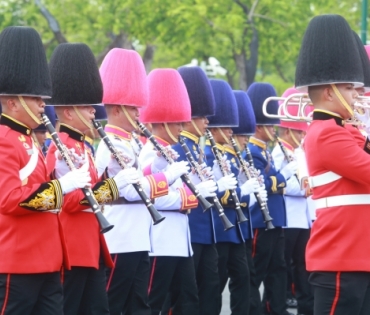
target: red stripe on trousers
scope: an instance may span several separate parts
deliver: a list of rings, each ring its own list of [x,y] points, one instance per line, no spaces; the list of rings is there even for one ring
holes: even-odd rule
[[[108,292],[110,286],[114,271],[115,268],[118,255],[119,254],[116,254],[113,261],[113,267],[110,274],[106,287],[106,291]]]
[[[252,258],[255,257],[256,251],[257,240],[258,234],[258,229],[255,229],[254,236],[252,244]]]
[[[151,271],[149,284],[148,289],[148,295],[150,294],[152,287],[154,275],[155,268],[157,257],[154,257]]]
[[[4,315],[5,314],[5,310],[7,305],[9,293],[10,285],[10,274],[7,275],[6,286],[6,290],[4,302],[1,312],[1,315]]]
[[[340,293],[340,277],[341,273],[339,272],[337,272],[336,277],[336,291],[332,306],[331,308],[330,315],[334,315],[337,304],[339,299]]]

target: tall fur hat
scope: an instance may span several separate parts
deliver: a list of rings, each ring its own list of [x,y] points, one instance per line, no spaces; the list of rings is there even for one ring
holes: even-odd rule
[[[361,60],[363,73],[364,77],[364,86],[367,91],[367,93],[370,89],[370,63],[368,54],[359,36],[353,30],[353,35],[355,39],[360,56]]]
[[[187,67],[185,66],[178,68],[178,73],[179,72],[185,84],[190,99],[191,107],[191,113],[192,117],[200,117],[213,116],[215,113],[215,101],[212,89],[208,79],[204,71],[199,67]]]
[[[267,98],[277,96],[276,92],[274,88],[271,84],[267,83],[262,83],[256,82],[251,84],[247,91],[247,93],[251,101],[256,120],[256,125],[277,125],[280,123],[279,119],[266,117],[263,113],[263,103]],[[277,114],[279,106],[277,100],[272,100],[267,105],[267,113],[272,114]]]
[[[308,126],[309,125],[305,122],[299,121],[294,121],[281,119],[280,122],[280,127],[288,128],[290,129],[306,131]],[[293,102],[289,102],[287,108],[285,109],[289,111],[287,112],[295,117],[298,113],[298,106],[295,106]],[[282,97],[285,98],[293,94],[301,93],[296,89],[292,87],[290,88],[289,88],[283,93]],[[283,113],[281,107],[279,107],[279,113]],[[311,110],[308,108],[306,108],[306,113]],[[279,102],[281,106],[282,102]]]
[[[46,98],[50,98],[52,94],[51,83],[45,52],[42,43],[41,39],[37,31],[29,27],[12,26],[6,28],[0,33],[0,95],[12,95],[35,96]]]
[[[143,62],[140,56],[136,51],[117,48],[113,48],[105,57],[100,68],[100,73],[103,83],[104,90],[103,103],[107,105],[125,105],[139,107],[146,106],[148,102],[148,95],[147,78]]]
[[[99,121],[106,120],[107,120],[107,116],[106,111],[104,106],[97,105],[93,105],[93,106],[95,110],[95,120]]]
[[[233,134],[238,135],[250,135],[255,133],[256,121],[251,102],[246,92],[244,91],[233,91],[238,107],[239,122],[239,126],[232,128]]]
[[[102,103],[103,88],[95,58],[91,50],[86,44],[80,43],[64,43],[58,45],[52,54],[49,66],[52,82],[53,96],[49,103],[55,106],[62,105],[89,105]]]
[[[140,121],[144,123],[165,123],[186,122],[191,120],[191,107],[189,97],[183,80],[178,72],[174,69],[155,69],[149,73],[148,77],[149,99],[148,105],[142,108],[140,112]]]
[[[236,127],[239,125],[238,108],[235,97],[230,86],[226,81],[214,79],[211,79],[210,82],[213,92],[215,100],[215,116],[208,117],[209,123],[209,127]]]
[[[308,86],[321,85],[336,83],[352,83],[357,87],[363,86],[364,79],[359,51],[351,29],[347,22],[341,15],[319,15],[312,19],[309,24],[304,35],[297,63],[295,79],[295,85],[298,90],[305,91]]]

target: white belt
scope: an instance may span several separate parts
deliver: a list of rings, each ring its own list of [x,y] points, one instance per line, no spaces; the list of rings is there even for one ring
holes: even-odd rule
[[[343,177],[333,172],[330,171],[319,175],[314,176],[310,176],[308,180],[309,182],[310,187],[312,188],[324,185],[335,181]]]
[[[51,209],[53,210],[42,211],[45,212],[54,214],[58,214],[60,211],[60,209]]]
[[[370,194],[357,194],[355,195],[349,195],[335,196],[317,199],[318,200],[313,200],[315,205],[316,209],[332,207],[340,206],[355,205],[370,205]]]
[[[87,208],[89,209],[82,210],[82,212],[91,212],[89,213],[93,212],[92,208]]]

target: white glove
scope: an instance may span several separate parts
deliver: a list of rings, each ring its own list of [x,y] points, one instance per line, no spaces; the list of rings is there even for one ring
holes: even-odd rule
[[[365,127],[364,128],[369,138],[370,134],[370,111],[369,109],[365,109],[365,113],[362,115],[356,112],[355,113],[355,118],[362,122]]]
[[[212,170],[213,170],[214,177],[217,181],[218,180],[222,177],[223,177],[223,174],[220,168],[216,159],[215,159],[213,163],[214,163]],[[228,158],[226,156],[225,154],[222,158],[221,164],[222,164],[227,173],[230,173],[231,171],[230,161],[226,159]]]
[[[85,163],[82,167],[69,172],[65,175],[58,179],[59,183],[60,183],[63,194],[66,194],[80,188],[91,187],[91,180],[88,163]]]
[[[261,187],[259,191],[258,192],[259,195],[262,200],[262,201],[267,202],[267,198],[268,200],[267,195],[268,195],[266,190],[265,189]]]
[[[205,178],[214,180],[214,175],[211,167],[207,166],[207,164],[203,162],[200,166],[202,167],[202,173]]]
[[[121,192],[122,189],[131,184],[138,183],[142,175],[136,168],[127,168],[125,169],[121,169],[113,178],[116,184],[119,191]]]
[[[62,156],[59,150],[56,150],[54,154],[56,159],[55,164],[55,174],[58,179],[68,173],[70,169],[62,157]],[[79,155],[76,153],[74,148],[70,149],[67,149],[68,154],[70,157],[75,167],[75,168],[79,168],[86,163],[85,154]]]
[[[238,181],[240,186],[244,184],[248,179],[245,173],[241,167],[239,174],[238,175]]]
[[[231,190],[235,189],[237,185],[237,181],[233,173],[223,177],[216,182],[218,187],[218,191],[221,192],[223,192],[227,190]]]
[[[199,184],[201,181],[201,180],[196,172],[192,169],[190,173],[189,174],[189,178],[191,182],[195,185]]]
[[[153,173],[155,173],[163,171],[168,166],[168,162],[167,161],[162,155],[160,152],[156,152],[156,157],[155,157],[151,166],[151,169]],[[167,156],[168,156],[174,161],[176,161],[177,160],[179,156],[177,152],[169,146],[168,146],[164,148],[164,150]]]
[[[298,167],[298,165],[296,161],[291,161],[280,171],[280,175],[281,173],[287,181],[291,176],[292,176],[297,173]]]
[[[200,194],[201,195],[206,198],[208,197],[212,197],[216,196],[216,195],[215,191],[217,190],[217,186],[215,182],[212,180],[207,180],[196,185],[196,187]]]
[[[176,162],[172,163],[164,173],[168,181],[169,185],[170,185],[178,179],[181,175],[186,174],[188,173],[190,169],[188,165],[188,162],[184,161],[179,161],[181,162]]]
[[[118,163],[116,159],[115,159],[113,155],[112,154],[109,162],[108,165],[108,173],[109,177],[112,177],[117,174],[122,170],[122,168]],[[119,151],[118,154],[122,160],[123,160],[126,165],[130,166],[131,164],[132,159],[128,156]]]
[[[243,196],[248,195],[255,192],[259,192],[260,186],[256,178],[252,178],[248,180],[240,187],[241,191],[241,195]]]

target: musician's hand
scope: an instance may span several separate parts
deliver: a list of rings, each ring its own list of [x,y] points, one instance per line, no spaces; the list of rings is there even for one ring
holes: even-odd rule
[[[243,185],[248,179],[247,175],[245,173],[241,167],[239,174],[238,175],[238,179],[239,185]]]
[[[181,162],[175,162],[169,165],[169,166],[165,172],[164,173],[168,181],[169,185],[173,184],[180,176],[188,173],[190,169],[188,162],[184,161],[179,161]]]
[[[207,166],[207,164],[206,163],[202,163],[200,166],[202,167],[202,173],[205,178],[208,179],[214,180],[214,175],[211,167]]]
[[[85,163],[82,167],[69,172],[65,175],[59,178],[58,180],[60,184],[63,194],[66,194],[80,188],[91,187],[91,180],[88,163]]]
[[[256,178],[252,178],[248,180],[240,187],[242,196],[248,195],[252,193],[256,193],[259,192],[260,188],[260,184],[259,184],[257,179]]]
[[[221,163],[222,167],[222,171],[216,159],[214,160],[214,164],[212,169],[213,171],[214,177],[217,181],[218,180],[223,177],[223,173],[227,173],[226,174],[230,173],[231,169],[230,162],[225,155],[224,157],[223,155]]]
[[[370,132],[370,109],[365,109],[363,114],[362,115],[357,112],[355,112],[355,118],[363,123],[364,127],[364,128],[369,138]]]
[[[69,166],[67,164],[64,160],[59,150],[56,150],[54,154],[56,159],[55,164],[55,172],[56,178],[59,178],[63,176],[69,172],[70,170]],[[74,148],[70,148],[72,149],[66,149],[66,151],[71,159],[75,168],[79,168],[86,163],[85,154],[80,155],[76,153]]]
[[[268,197],[268,193],[267,192],[265,189],[261,187],[259,191],[258,192],[259,195],[262,200],[262,201],[267,202]]]
[[[118,163],[114,156],[112,154],[109,162],[108,165],[108,173],[109,177],[112,177],[117,174],[122,170],[122,168]],[[130,165],[132,159],[128,156],[119,151],[118,153],[119,157],[126,165]]]
[[[196,185],[196,187],[200,194],[201,195],[206,198],[209,197],[215,197],[216,195],[215,191],[217,190],[217,186],[215,182],[212,180],[207,180]]]
[[[139,183],[140,179],[143,175],[135,168],[129,168],[125,169],[121,169],[113,178],[116,184],[121,196],[121,190],[127,186],[131,184]]]
[[[237,181],[233,173],[230,174],[225,176],[221,178],[216,182],[218,187],[218,191],[221,192],[223,192],[227,190],[231,190],[235,189],[237,185]]]
[[[281,173],[287,181],[291,176],[292,176],[297,173],[298,167],[298,165],[296,161],[291,161],[280,171],[280,175]]]

